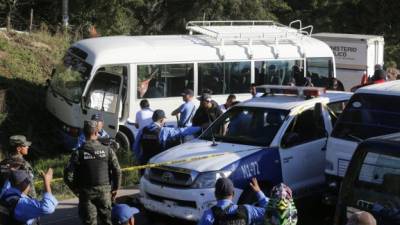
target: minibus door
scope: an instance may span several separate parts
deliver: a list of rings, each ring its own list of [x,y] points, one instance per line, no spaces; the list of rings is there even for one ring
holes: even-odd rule
[[[99,114],[103,117],[104,123],[104,128],[111,137],[115,137],[118,127],[118,123],[121,106],[121,98],[122,80],[122,76],[106,72],[98,72],[94,77],[88,89],[84,96],[82,103],[82,108],[85,120],[90,120],[94,114]]]

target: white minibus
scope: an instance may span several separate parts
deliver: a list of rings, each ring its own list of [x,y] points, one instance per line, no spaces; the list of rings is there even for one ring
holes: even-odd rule
[[[76,42],[68,49],[63,60],[55,69],[48,87],[46,104],[49,111],[56,119],[65,147],[70,148],[76,145],[78,135],[84,121],[89,119],[94,113],[102,113],[106,131],[123,146],[129,148],[133,143],[136,131],[130,122],[135,121],[135,113],[140,110],[139,103],[142,99],[148,99],[152,109],[163,109],[168,115],[182,103],[181,92],[187,88],[193,89],[196,96],[206,89],[212,90],[214,99],[220,104],[224,103],[227,96],[232,93],[237,95],[239,101],[250,98],[249,87],[251,83],[283,85],[290,84],[303,85],[305,80],[311,81],[316,86],[328,87],[335,76],[335,68],[334,55],[328,45],[311,37],[312,26],[303,27],[300,21],[294,21],[287,26],[271,21],[192,21],[187,24],[188,35],[132,36],[112,36],[86,39]],[[171,116],[169,122],[173,123],[176,119]]]

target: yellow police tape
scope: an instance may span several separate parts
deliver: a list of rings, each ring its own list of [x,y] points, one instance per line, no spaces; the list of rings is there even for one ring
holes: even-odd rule
[[[236,154],[241,152],[250,151],[260,150],[262,148],[258,147],[257,148],[253,148],[245,149],[240,150],[231,152],[226,152],[211,154],[201,156],[185,158],[181,159],[157,163],[152,163],[144,165],[128,167],[124,168],[121,169],[122,172],[132,171],[144,169],[157,167],[175,164],[191,162],[206,159],[218,157],[223,155]],[[63,181],[63,178],[53,178],[52,183]],[[36,185],[43,183],[43,181],[36,181],[35,184]]]

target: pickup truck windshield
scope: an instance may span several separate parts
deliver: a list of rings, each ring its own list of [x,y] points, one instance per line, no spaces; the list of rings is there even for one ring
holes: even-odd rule
[[[234,107],[225,113],[220,117],[202,134],[200,138],[206,140],[212,140],[213,138],[217,141],[240,144],[244,144],[260,146],[269,146],[282,124],[288,114],[288,111],[282,110],[251,107]]]
[[[56,67],[50,85],[53,90],[57,93],[62,96],[66,99],[75,102],[79,102],[81,98],[86,82],[89,78],[92,66],[80,58],[69,52],[68,51],[63,60],[63,62]]]
[[[336,124],[332,133],[332,137],[344,139],[358,142],[368,138],[392,133],[400,131],[400,104],[396,104],[400,101],[400,96],[396,96],[372,94],[357,93],[353,96]]]

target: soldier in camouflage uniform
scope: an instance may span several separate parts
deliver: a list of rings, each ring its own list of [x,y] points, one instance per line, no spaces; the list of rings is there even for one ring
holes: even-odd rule
[[[24,159],[24,156],[28,155],[28,150],[32,143],[26,139],[26,137],[22,135],[14,135],[9,138],[9,142],[11,150],[7,158],[0,163],[0,167],[1,175],[0,182],[2,186],[7,178],[8,180],[8,174],[11,169],[26,170],[30,175],[32,182],[34,177],[33,169],[29,162]],[[35,187],[34,186],[34,181],[31,184],[29,195],[34,198],[36,197]]]
[[[70,160],[64,172],[64,181],[79,198],[79,203],[78,208],[80,217],[84,225],[91,225],[102,224],[111,225],[111,201],[114,201],[121,182],[121,172],[117,157],[112,149],[101,144],[97,139],[97,122],[92,120],[85,123],[84,130],[86,141],[84,145],[72,153]],[[97,217],[99,221],[97,224]]]

